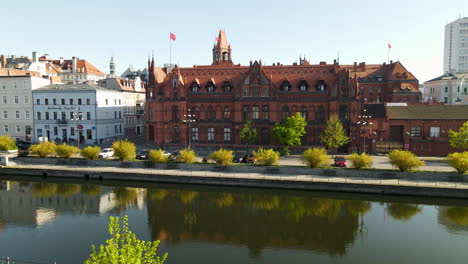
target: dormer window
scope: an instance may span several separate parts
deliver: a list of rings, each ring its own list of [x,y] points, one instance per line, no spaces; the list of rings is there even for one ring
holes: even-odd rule
[[[214,88],[215,88],[214,84],[212,82],[208,82],[206,88],[208,92],[214,92]]]
[[[291,86],[289,82],[287,81],[283,81],[283,83],[281,85],[281,90],[284,91],[289,91],[291,90]]]
[[[223,88],[224,92],[231,92],[232,87],[229,81],[225,81],[223,85]]]
[[[299,91],[307,91],[308,89],[308,85],[306,81],[304,80],[302,80],[299,85]]]
[[[191,91],[194,92],[198,92],[199,90],[199,85],[195,82],[194,81],[191,85]]]
[[[173,79],[172,82],[173,88],[178,88],[178,79]]]
[[[326,89],[326,88],[325,84],[323,80],[319,80],[317,84],[317,90],[320,91],[325,91]]]

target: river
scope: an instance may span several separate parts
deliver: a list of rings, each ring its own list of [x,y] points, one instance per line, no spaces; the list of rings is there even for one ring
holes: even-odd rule
[[[257,263],[360,263],[435,263],[465,263],[468,258],[468,201],[448,199],[385,196],[243,188],[233,188],[185,185],[140,184],[121,182],[98,182],[46,180],[40,181],[28,178],[4,177],[0,184],[0,259],[8,256],[13,259],[38,263],[81,263],[90,256],[91,244],[100,245],[109,237],[107,227],[109,216],[128,216],[130,229],[142,240],[161,240],[158,253],[169,253],[167,264],[184,263],[222,264]]]

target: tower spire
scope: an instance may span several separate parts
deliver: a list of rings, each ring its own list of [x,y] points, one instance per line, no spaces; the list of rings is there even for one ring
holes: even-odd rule
[[[217,42],[213,48],[213,65],[222,64],[231,64],[232,66],[231,52],[231,48],[227,41],[226,33],[225,33],[224,29],[220,29],[219,32],[218,37],[215,42]]]

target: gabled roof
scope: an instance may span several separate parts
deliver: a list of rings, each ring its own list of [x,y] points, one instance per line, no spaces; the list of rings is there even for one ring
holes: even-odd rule
[[[76,63],[77,63],[76,67],[76,71],[80,73],[84,73],[101,76],[105,76],[106,75],[102,72],[96,67],[89,62],[83,59],[76,59]],[[66,60],[60,61],[62,60],[52,60],[52,63],[59,67],[62,71],[66,71],[74,69],[73,68],[73,60]]]
[[[467,79],[468,81],[468,73],[459,73],[455,74],[449,73],[447,73],[440,76],[430,80],[429,80],[425,82],[430,82],[442,80],[452,80],[463,79]]]
[[[420,104],[412,104],[414,105],[402,106],[387,106],[387,115],[389,119],[399,119],[426,120],[431,119],[448,120],[453,119],[464,120],[468,120],[468,105],[458,105]]]

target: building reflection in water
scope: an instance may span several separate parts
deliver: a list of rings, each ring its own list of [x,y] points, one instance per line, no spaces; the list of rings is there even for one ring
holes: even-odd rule
[[[147,203],[149,222],[153,240],[164,240],[174,243],[191,240],[243,246],[248,246],[251,257],[259,256],[264,248],[268,247],[312,250],[332,255],[345,255],[347,249],[354,243],[358,236],[359,223],[359,216],[365,215],[371,208],[370,202],[354,200],[338,200],[296,196],[292,193],[279,195],[260,191],[252,192],[225,192],[207,191],[199,192],[187,190],[159,189],[149,189]]]

